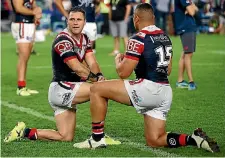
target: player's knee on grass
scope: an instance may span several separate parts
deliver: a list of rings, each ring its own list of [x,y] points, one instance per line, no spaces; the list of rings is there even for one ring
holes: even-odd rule
[[[158,142],[159,139],[156,137],[147,136],[146,139],[146,145],[154,148],[159,147],[160,147],[159,143]]]
[[[65,135],[61,135],[61,141],[69,141],[67,142],[73,141],[74,135],[70,134],[63,134]]]

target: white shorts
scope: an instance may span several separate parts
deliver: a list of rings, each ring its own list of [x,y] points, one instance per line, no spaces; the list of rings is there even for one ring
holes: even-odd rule
[[[16,43],[30,43],[34,41],[35,25],[34,23],[16,23],[12,22],[11,27],[11,31],[13,36],[16,41]]]
[[[169,112],[172,101],[172,90],[169,84],[163,84],[157,83],[144,79],[141,79],[137,80],[124,80],[125,86],[131,101],[137,112],[141,114],[145,114],[158,119],[162,120],[166,120],[167,114]]]
[[[82,83],[83,82],[65,82],[59,81],[61,82],[52,82],[49,87],[48,98],[49,103],[53,109],[54,110],[54,114],[57,115],[62,113],[65,111],[70,109],[76,111],[76,105],[72,105],[72,102],[74,98]]]
[[[97,28],[96,23],[92,22],[94,23],[86,23],[85,27],[84,25],[83,33],[85,33],[88,37],[90,40],[91,41],[95,41],[97,38]]]

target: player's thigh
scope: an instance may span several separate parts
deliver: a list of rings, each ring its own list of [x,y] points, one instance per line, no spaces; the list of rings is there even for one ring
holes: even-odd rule
[[[96,95],[113,100],[127,105],[131,105],[129,96],[126,89],[124,84],[124,80],[105,80],[107,81],[99,82],[94,83],[92,87],[91,88],[91,95]]]
[[[20,56],[22,56],[26,57],[30,55],[32,48],[32,43],[17,43],[18,52]]]
[[[89,101],[90,99],[90,87],[93,85],[90,83],[84,83],[86,82],[82,83],[77,92],[76,91],[76,95],[74,96],[72,104],[78,104]]]
[[[72,140],[73,139],[76,125],[76,112],[73,110],[69,110],[69,109],[57,115],[55,115],[56,125],[56,126],[58,130],[58,131],[63,138],[68,140]]]
[[[149,143],[153,144],[157,142],[157,139],[166,133],[165,126],[166,125],[166,121],[164,120],[158,119],[145,114],[144,117],[144,132],[147,143]]]
[[[52,82],[49,87],[48,98],[49,103],[55,112],[55,116],[56,115],[63,112],[63,110],[72,108],[75,109],[76,109],[76,107],[73,103],[74,98],[82,84],[84,83],[82,82],[67,82],[62,81],[58,82]]]

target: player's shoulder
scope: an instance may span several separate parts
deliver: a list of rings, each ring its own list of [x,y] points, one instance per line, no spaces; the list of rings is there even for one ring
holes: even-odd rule
[[[55,38],[54,43],[56,43],[60,41],[67,41],[73,43],[73,39],[70,35],[68,31],[66,29],[64,30],[59,33],[58,34]]]

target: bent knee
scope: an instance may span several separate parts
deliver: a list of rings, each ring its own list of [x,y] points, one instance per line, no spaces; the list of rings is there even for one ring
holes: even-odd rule
[[[158,142],[158,139],[150,138],[146,140],[146,145],[154,148],[161,147]]]
[[[64,135],[66,136],[61,135],[61,141],[65,141],[69,142],[73,141],[74,136],[70,135]]]
[[[65,141],[69,142],[73,141],[73,137],[62,137],[61,141]]]
[[[93,93],[99,92],[98,91],[98,83],[93,83],[93,84],[90,88],[90,92]]]

